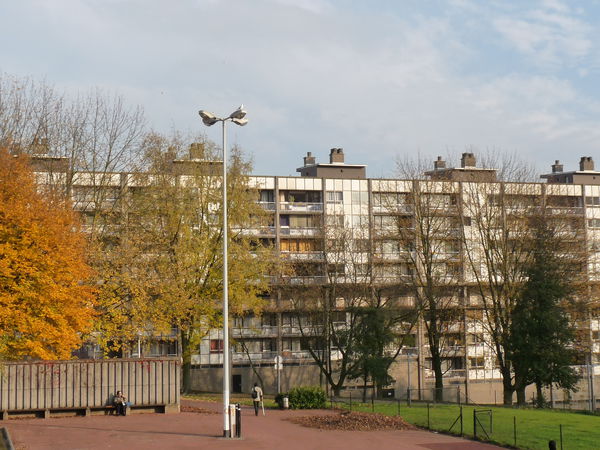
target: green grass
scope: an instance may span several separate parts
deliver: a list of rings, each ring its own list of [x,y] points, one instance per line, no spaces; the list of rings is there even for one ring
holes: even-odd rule
[[[199,393],[195,394],[186,394],[182,396],[183,399],[192,400],[196,400],[210,402],[222,402],[222,394],[206,393]],[[230,394],[230,404],[240,403],[241,405],[252,406],[253,400],[249,394]],[[270,396],[264,395],[264,408],[274,408],[278,407],[277,403],[273,400],[275,399]]]
[[[549,440],[555,439],[560,449],[560,425],[562,425],[563,437],[563,448],[571,450],[579,449],[586,450],[600,448],[600,417],[578,413],[548,410],[522,409],[483,406],[476,409],[492,409],[493,431],[490,435],[490,441],[503,445],[514,446],[514,431],[513,422],[516,417],[517,437],[517,447],[521,449],[547,449]],[[429,423],[432,430],[460,434],[460,422],[456,423],[451,431],[449,429],[459,415],[460,407],[456,405],[440,404],[430,404],[429,415]],[[427,404],[413,402],[411,407],[401,402],[400,414],[406,421],[421,427],[428,428]],[[463,428],[465,436],[473,437],[473,406],[463,406]],[[393,402],[381,402],[375,404],[375,412],[391,415],[398,415],[398,404]],[[361,404],[353,403],[352,410],[371,412],[371,404]],[[489,434],[489,418],[482,415],[480,419]],[[478,436],[485,436],[478,425]],[[345,407],[350,407],[346,402]]]

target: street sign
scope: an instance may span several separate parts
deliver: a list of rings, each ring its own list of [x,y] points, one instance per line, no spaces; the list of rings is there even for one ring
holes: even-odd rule
[[[274,359],[274,364],[275,364],[274,368],[277,370],[282,370],[283,368],[283,357],[278,355]]]

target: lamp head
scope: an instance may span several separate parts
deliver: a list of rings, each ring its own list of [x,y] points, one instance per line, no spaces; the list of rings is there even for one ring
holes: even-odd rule
[[[231,119],[244,119],[245,115],[246,117],[246,111],[242,108],[244,108],[243,104],[239,106],[237,110],[232,113],[231,114],[229,117]],[[240,125],[242,124],[237,124]]]
[[[203,123],[207,126],[211,126],[220,120],[215,116],[215,115],[209,112],[204,110],[199,110],[199,114],[202,119]]]
[[[242,126],[246,125],[248,123],[248,119],[242,118],[240,119],[236,118],[232,118],[231,121],[237,125]]]

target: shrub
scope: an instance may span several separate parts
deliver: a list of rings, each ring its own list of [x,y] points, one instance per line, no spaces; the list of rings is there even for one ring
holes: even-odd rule
[[[288,395],[289,398],[290,408],[295,409],[317,409],[324,408],[326,404],[326,395],[323,389],[317,386],[310,386],[308,387],[299,387],[291,389]]]

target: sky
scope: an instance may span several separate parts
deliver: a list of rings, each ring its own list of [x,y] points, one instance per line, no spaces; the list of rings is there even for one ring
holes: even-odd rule
[[[451,159],[462,152],[512,154],[548,173],[554,160],[562,160],[567,171],[577,169],[580,156],[593,156],[600,169],[600,1],[522,0],[112,0],[9,0],[0,2],[0,71],[12,75],[41,79],[71,93],[97,87],[121,94],[130,104],[143,106],[150,126],[159,131],[179,130],[206,133],[207,137],[220,143],[220,128],[204,128],[196,111],[203,108],[225,117],[243,103],[248,113],[247,127],[228,126],[228,142],[241,146],[254,160],[254,174],[293,175],[309,150],[321,162],[328,162],[329,148],[343,148],[348,164],[367,164],[368,177],[394,177],[396,159],[419,157],[434,160],[438,154]]]

